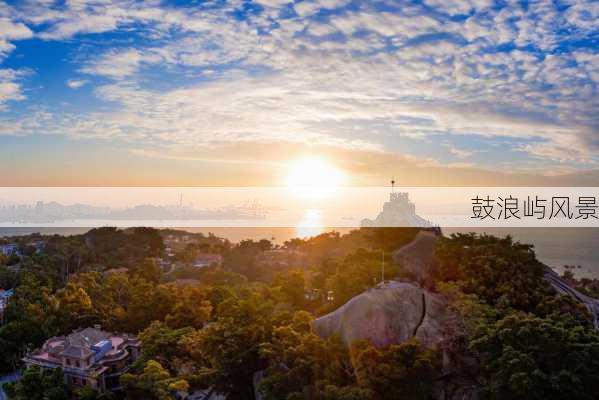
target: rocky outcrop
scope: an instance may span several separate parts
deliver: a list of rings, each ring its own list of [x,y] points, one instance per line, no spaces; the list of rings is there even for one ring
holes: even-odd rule
[[[411,283],[391,281],[369,290],[355,297],[335,311],[313,321],[312,326],[314,332],[324,339],[338,333],[352,351],[352,343],[358,340],[368,340],[377,347],[385,347],[391,344],[398,344],[416,337],[424,346],[438,348],[443,354],[443,371],[434,388],[435,393],[434,398],[441,400],[473,400],[477,398],[477,386],[475,381],[461,371],[466,362],[476,367],[474,360],[466,360],[465,356],[458,360],[447,345],[451,342],[452,327],[455,320],[449,311],[443,298]]]
[[[313,321],[313,330],[321,337],[326,338],[338,333],[345,343],[350,345],[357,340],[367,339],[375,345],[381,347],[404,342],[414,337],[427,346],[436,346],[444,340],[444,330],[449,320],[449,316],[445,304],[441,298],[436,295],[409,283],[393,281],[382,284],[355,297],[335,311]]]
[[[438,233],[434,231],[420,231],[416,236],[413,241],[397,250],[392,255],[393,261],[401,266],[403,270],[409,273],[415,281],[421,284],[430,280],[432,274],[437,264],[435,256],[435,248],[438,237]]]
[[[476,380],[477,362],[470,355],[461,353],[451,346],[455,336],[456,320],[449,310],[443,298],[412,283],[395,281],[390,281],[358,295],[336,310],[313,321],[312,326],[314,332],[323,338],[338,334],[349,347],[356,341],[366,339],[376,346],[381,347],[404,342],[415,337],[425,346],[439,348],[443,353],[444,363],[443,374],[439,379],[439,389],[434,398],[449,400],[473,400],[478,398],[478,384]],[[438,236],[436,232],[421,231],[412,242],[393,253],[393,260],[412,275],[416,282],[427,281],[437,264],[434,252]],[[571,296],[585,305],[593,317],[595,326],[599,330],[599,300],[591,298],[572,288],[550,268],[546,267],[545,278],[558,293]]]

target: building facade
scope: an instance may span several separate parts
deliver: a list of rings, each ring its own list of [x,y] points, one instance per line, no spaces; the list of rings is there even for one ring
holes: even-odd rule
[[[0,323],[1,325],[4,321],[4,313],[8,304],[9,299],[13,296],[14,292],[12,289],[8,290],[6,290],[0,289]]]
[[[138,339],[132,335],[107,332],[97,327],[80,329],[66,336],[54,337],[47,340],[41,348],[27,355],[23,360],[28,368],[36,365],[43,368],[62,368],[67,383],[73,386],[88,386],[101,392],[121,390],[120,376],[128,371],[131,364],[139,357],[140,347]]]
[[[0,247],[0,253],[8,257],[9,256],[13,254],[13,253],[19,255],[18,249],[18,245],[14,243],[11,243],[7,244],[1,244]]]
[[[212,265],[221,265],[223,260],[223,256],[219,254],[205,253],[200,253],[195,259],[193,265],[196,268],[203,268]]]

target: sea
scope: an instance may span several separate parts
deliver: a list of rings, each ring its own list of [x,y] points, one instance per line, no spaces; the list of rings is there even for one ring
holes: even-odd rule
[[[576,277],[599,278],[599,228],[443,228],[444,235],[461,232],[467,232],[486,233],[501,236],[511,235],[515,240],[533,245],[539,260],[551,267],[559,273],[563,272],[565,266],[574,266],[573,271]],[[350,228],[299,228],[295,227],[285,228],[203,228],[192,228],[186,227],[181,229],[194,233],[212,233],[236,243],[244,239],[268,239],[277,244],[282,244],[287,240],[296,237],[310,237],[328,231],[337,231],[343,234],[351,230]],[[90,228],[72,227],[59,228],[51,227],[31,228],[27,227],[0,227],[0,237],[5,236],[25,235],[37,232],[47,235],[75,235],[87,232]]]

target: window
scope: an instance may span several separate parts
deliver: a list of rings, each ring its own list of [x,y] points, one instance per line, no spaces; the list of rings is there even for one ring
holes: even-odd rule
[[[77,368],[80,368],[80,362],[77,360],[75,363]]]
[[[70,359],[66,359],[66,365],[69,366],[71,365],[71,363]]]

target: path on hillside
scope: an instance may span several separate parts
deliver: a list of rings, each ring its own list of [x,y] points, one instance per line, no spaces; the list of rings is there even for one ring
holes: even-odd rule
[[[558,292],[562,294],[570,295],[585,305],[593,317],[593,322],[596,329],[599,329],[599,300],[585,295],[570,287],[556,272],[549,268],[546,268],[545,277]]]

